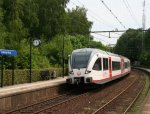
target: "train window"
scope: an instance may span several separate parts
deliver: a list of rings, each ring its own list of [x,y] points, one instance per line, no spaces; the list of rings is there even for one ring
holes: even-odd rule
[[[120,70],[120,62],[114,61],[112,61],[112,68],[113,72],[115,70]]]
[[[80,53],[82,52],[79,52],[72,54],[71,65],[72,69],[75,69],[86,68],[89,60],[89,58],[91,54],[90,52],[82,53],[84,52]]]
[[[128,68],[128,65],[126,61],[125,64],[125,68]]]
[[[108,58],[103,58],[103,70],[108,70]]]
[[[93,67],[93,71],[94,70],[100,71],[102,69],[101,66],[101,58],[98,58],[95,63]]]
[[[130,67],[130,62],[128,61],[127,65],[128,63],[128,67]]]
[[[130,66],[130,62],[128,60],[127,64],[127,68],[131,67]]]

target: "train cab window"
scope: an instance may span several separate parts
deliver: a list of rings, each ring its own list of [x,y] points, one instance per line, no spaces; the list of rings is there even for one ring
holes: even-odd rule
[[[98,58],[95,63],[93,67],[93,71],[94,70],[100,71],[102,69],[101,66],[101,58]]]
[[[108,70],[108,58],[103,58],[103,70]]]

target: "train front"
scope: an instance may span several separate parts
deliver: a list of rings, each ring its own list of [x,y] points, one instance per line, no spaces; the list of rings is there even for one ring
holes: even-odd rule
[[[66,79],[67,83],[72,84],[84,84],[91,83],[92,81],[92,77],[89,76],[89,75],[91,71],[87,70],[89,69],[87,68],[90,60],[90,58],[92,51],[89,49],[80,49],[73,51],[70,57],[69,58],[69,76],[67,80]]]

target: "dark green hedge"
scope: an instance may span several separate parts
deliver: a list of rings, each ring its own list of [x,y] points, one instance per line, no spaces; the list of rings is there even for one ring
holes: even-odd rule
[[[53,71],[56,71],[56,77],[58,77],[62,76],[62,69],[60,68],[51,68],[47,69],[32,69],[32,82],[40,81],[44,79],[41,78],[41,71],[49,71],[50,75]],[[18,84],[27,83],[29,82],[30,74],[30,73],[29,69],[24,69],[26,70],[15,70],[14,73],[15,77],[14,75],[14,84]],[[12,70],[4,70],[4,74],[3,83],[4,86],[8,85],[12,85]],[[66,67],[65,71],[65,75],[67,75],[68,70]],[[1,70],[0,72],[0,84],[1,82]]]

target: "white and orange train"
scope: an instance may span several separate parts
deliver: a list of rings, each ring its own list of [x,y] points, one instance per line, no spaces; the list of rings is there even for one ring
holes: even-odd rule
[[[72,84],[103,84],[116,79],[124,76],[130,73],[131,69],[130,64],[130,60],[127,58],[119,55],[104,51],[96,49],[88,48],[84,48],[82,49],[78,49],[73,51],[69,58],[69,76],[66,81],[67,83]]]

